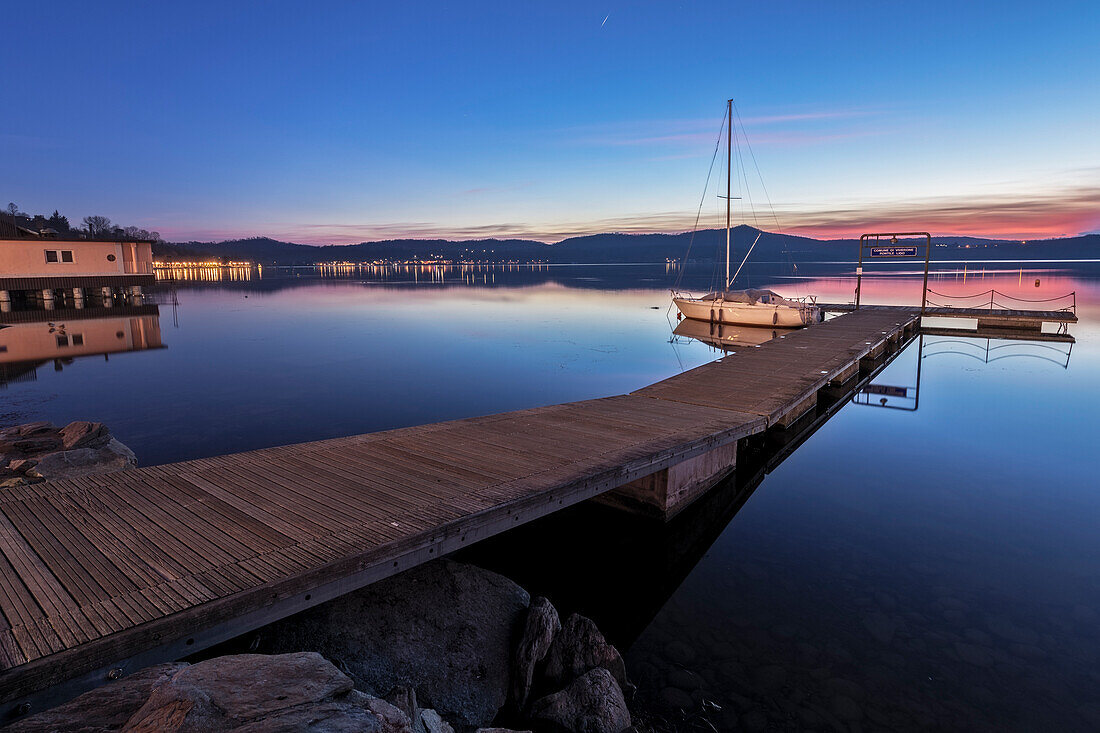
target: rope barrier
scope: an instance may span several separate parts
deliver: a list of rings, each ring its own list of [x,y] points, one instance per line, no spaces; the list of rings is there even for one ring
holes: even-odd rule
[[[992,289],[970,295],[960,296],[942,293],[929,289],[928,293],[947,298],[958,299],[968,299],[993,295],[1021,302],[1051,302],[1075,296],[1075,291],[1057,297],[1042,299],[1027,299],[1014,296]]]
[[[1076,295],[1075,291],[1056,297],[1040,299],[1029,299],[1010,295],[994,289],[967,295],[951,295],[928,289],[925,293],[953,300],[972,300],[978,298],[982,299],[982,308],[987,303],[991,311],[995,306],[1007,310],[1011,310],[1010,304],[1004,304],[1004,299],[1018,303],[1050,303],[1072,298],[1072,303],[1066,304],[1056,310],[1070,311],[1076,314]],[[935,307],[958,307],[930,300],[926,297],[926,304]]]

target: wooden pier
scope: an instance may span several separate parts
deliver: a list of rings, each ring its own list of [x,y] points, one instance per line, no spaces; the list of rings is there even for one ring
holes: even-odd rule
[[[866,308],[734,353],[631,394],[14,488],[0,496],[0,720],[40,709],[153,663],[176,659],[573,504],[596,497],[676,511],[729,472],[741,441],[766,431],[781,431],[816,408],[819,392],[853,380],[917,333],[920,309]]]
[[[1054,310],[1033,310],[1007,309],[991,307],[952,307],[928,306],[920,313],[923,317],[936,318],[963,319],[977,321],[978,327],[1020,331],[1041,331],[1043,324],[1069,325],[1077,323],[1078,319],[1074,311],[1068,309]],[[821,306],[826,312],[841,313],[851,313],[866,310],[909,312],[912,308],[904,306],[865,305],[859,308],[851,304],[825,304]]]

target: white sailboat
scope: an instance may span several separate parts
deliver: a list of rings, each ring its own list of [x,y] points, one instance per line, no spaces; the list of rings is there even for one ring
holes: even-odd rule
[[[730,290],[730,286],[737,276],[760,238],[759,234],[732,279],[730,273],[732,147],[732,99],[727,101],[727,117],[729,124],[727,134],[726,248],[725,283],[724,289],[696,297],[673,290],[673,302],[685,318],[720,324],[796,328],[822,321],[823,315],[814,298],[785,298],[770,290],[758,289]]]

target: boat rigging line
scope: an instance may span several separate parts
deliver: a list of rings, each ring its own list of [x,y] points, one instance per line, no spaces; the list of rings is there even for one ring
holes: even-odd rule
[[[723,116],[710,163],[703,192],[702,192],[691,236],[689,240],[689,244],[681,266],[678,270],[677,278],[674,283],[674,289],[679,289],[697,231],[701,215],[701,211],[705,202],[707,190],[709,190],[709,182],[712,176],[714,164],[717,158],[717,154],[721,144],[722,134],[726,125],[726,117],[727,112]]]

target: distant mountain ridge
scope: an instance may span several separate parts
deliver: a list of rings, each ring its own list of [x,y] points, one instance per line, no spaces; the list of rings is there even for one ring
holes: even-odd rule
[[[711,229],[677,234],[635,234],[607,233],[568,238],[552,244],[520,239],[449,240],[439,239],[397,239],[346,245],[308,245],[289,243],[262,237],[209,243],[154,243],[154,256],[173,260],[218,259],[285,265],[299,265],[338,261],[351,262],[433,260],[437,259],[496,262],[594,263],[661,262],[668,260],[712,261],[724,257],[725,229]],[[968,237],[934,237],[933,260],[994,259],[1075,259],[1100,257],[1100,233],[1075,237],[1032,241],[1003,240]],[[858,253],[858,239],[825,240],[768,232],[742,225],[732,231],[734,259],[739,260],[760,234],[753,255],[753,261],[791,261],[798,262],[855,261]]]

